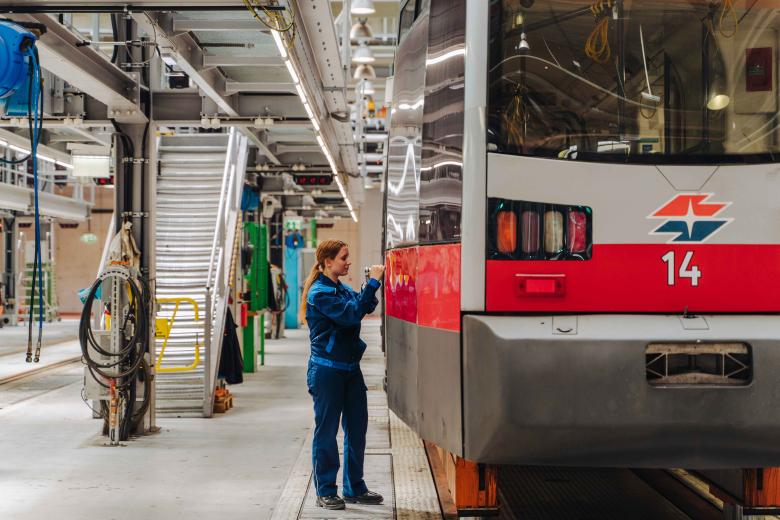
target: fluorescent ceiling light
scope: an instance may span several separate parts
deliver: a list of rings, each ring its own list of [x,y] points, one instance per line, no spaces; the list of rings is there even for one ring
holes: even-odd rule
[[[304,102],[303,105],[306,112],[311,121],[315,119],[315,117],[313,113],[309,104]]]
[[[356,88],[357,92],[363,95],[370,95],[376,93],[372,83],[367,80],[362,80],[360,84]]]
[[[376,11],[372,0],[353,0],[350,12],[355,15],[367,15],[374,14]]]
[[[355,51],[352,56],[352,61],[355,63],[372,63],[376,60],[370,48],[364,44],[361,44]]]
[[[452,50],[444,53],[440,55],[426,60],[426,66],[434,65],[455,57],[458,56],[465,56],[465,48],[460,48],[458,49]]]
[[[306,104],[307,103],[307,99],[300,85],[301,84],[296,84],[295,87],[300,99],[301,99],[302,103]]]
[[[282,40],[279,31],[271,30],[271,34],[278,49],[282,58],[286,59],[288,55],[287,54],[284,42]]]
[[[299,79],[297,73],[296,73],[294,68],[289,60],[285,60],[285,64],[291,76],[294,83],[297,84],[299,83]]]

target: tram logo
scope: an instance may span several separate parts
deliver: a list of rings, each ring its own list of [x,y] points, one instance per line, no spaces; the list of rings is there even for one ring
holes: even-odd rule
[[[660,234],[673,235],[667,243],[703,243],[735,219],[717,217],[732,202],[705,202],[714,194],[678,194],[646,218],[651,219],[663,219],[664,222],[649,233],[653,235]]]

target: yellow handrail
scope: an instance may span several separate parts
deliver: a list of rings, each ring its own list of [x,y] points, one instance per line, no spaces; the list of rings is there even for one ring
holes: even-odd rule
[[[162,367],[162,361],[164,354],[177,313],[181,304],[186,303],[191,304],[194,309],[194,320],[199,322],[199,309],[198,304],[194,299],[185,297],[179,298],[157,298],[157,303],[176,303],[170,319],[166,318],[156,318],[156,337],[164,340],[159,353],[156,364],[156,372],[161,373],[182,372],[195,370],[200,362],[200,346],[196,333],[195,350],[195,359],[191,365],[180,367]]]

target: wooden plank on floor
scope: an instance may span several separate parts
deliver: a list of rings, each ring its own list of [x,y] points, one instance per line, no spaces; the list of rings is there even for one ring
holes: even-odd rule
[[[453,520],[458,518],[458,511],[450,492],[448,485],[448,478],[446,470],[441,458],[441,453],[438,447],[431,443],[425,441],[425,447],[433,478],[435,484],[439,502],[444,519],[449,520]]]

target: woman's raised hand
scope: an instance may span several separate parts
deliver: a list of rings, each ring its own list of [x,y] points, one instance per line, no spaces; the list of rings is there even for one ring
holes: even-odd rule
[[[375,280],[380,281],[384,273],[385,269],[384,265],[372,265],[369,269],[369,276]]]

